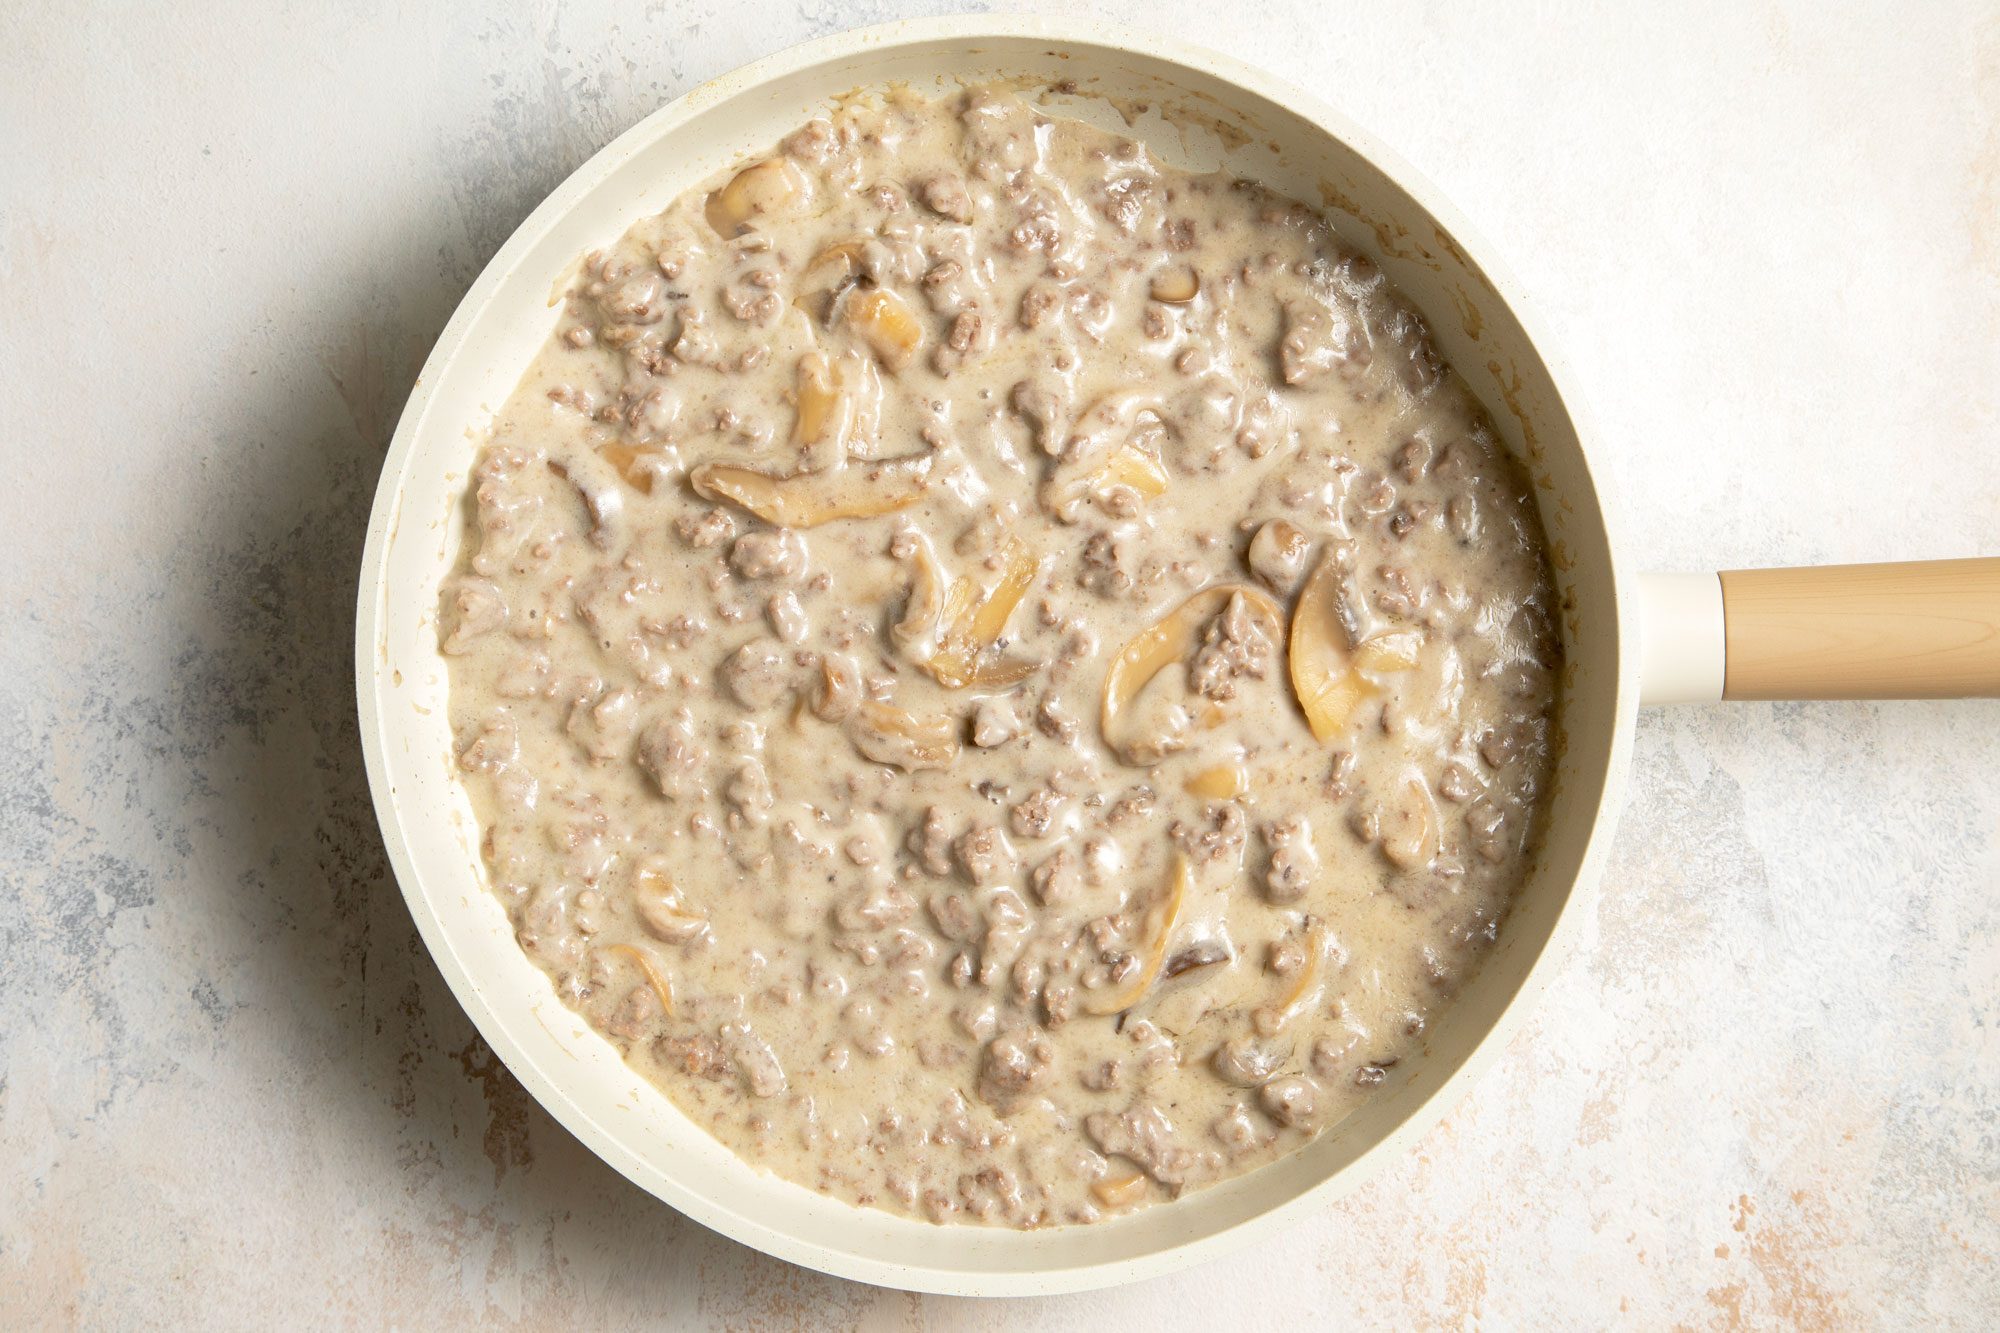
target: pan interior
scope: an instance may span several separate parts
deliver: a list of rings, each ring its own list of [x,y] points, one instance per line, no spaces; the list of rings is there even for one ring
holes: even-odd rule
[[[385,468],[370,534],[357,645],[369,772],[397,873],[428,946],[483,1034],[534,1094],[608,1162],[682,1211],[747,1243],[813,1267],[887,1285],[983,1294],[1069,1290],[1126,1280],[1190,1263],[1355,1183],[1440,1113],[1540,985],[1536,966],[1573,919],[1574,886],[1591,881],[1629,735],[1632,684],[1604,510],[1570,411],[1505,282],[1481,267],[1462,225],[1425,207],[1397,179],[1414,179],[1366,137],[1262,77],[1193,52],[1150,53],[1159,44],[1061,33],[1055,25],[969,19],[850,34],[742,70],[648,119],[590,162],[523,225],[467,296],[425,369]],[[1135,134],[1175,166],[1232,171],[1325,208],[1338,231],[1375,260],[1429,321],[1440,351],[1468,382],[1532,477],[1556,568],[1566,652],[1554,794],[1537,864],[1479,972],[1431,1029],[1429,1047],[1358,1113],[1277,1165],[1110,1223],[1040,1232],[925,1225],[822,1198],[729,1155],[562,1005],[516,944],[501,906],[484,890],[474,817],[453,773],[434,592],[460,549],[463,489],[478,436],[555,323],[555,302],[576,261],[697,181],[855,92],[902,84],[933,94],[992,80],[1009,80],[1060,113]]]

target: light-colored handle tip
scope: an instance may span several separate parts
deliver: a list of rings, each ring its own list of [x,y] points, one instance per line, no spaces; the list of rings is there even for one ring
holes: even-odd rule
[[[1712,573],[1643,575],[1639,582],[1643,630],[1641,640],[1641,699],[1643,704],[1711,703],[1722,699],[1725,680],[1724,606],[1719,576]]]
[[[1641,648],[1641,699],[1648,704],[1750,700],[1875,699],[2000,697],[2000,557],[1945,561],[1730,571],[1714,574],[1648,575],[1639,580],[1644,630]]]

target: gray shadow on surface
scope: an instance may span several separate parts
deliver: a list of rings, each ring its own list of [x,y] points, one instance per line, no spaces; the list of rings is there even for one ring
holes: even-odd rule
[[[229,542],[205,555],[215,632],[174,659],[175,688],[227,699],[248,740],[215,746],[201,776],[216,792],[240,796],[226,822],[249,835],[238,851],[240,901],[213,915],[241,926],[234,953],[279,954],[275,986],[244,988],[227,1039],[243,1058],[280,1069],[302,1060],[313,1067],[311,1112],[348,1167],[371,1177],[348,1185],[388,1249],[453,1285],[465,1253],[488,1249],[517,1257],[523,1317],[573,1317],[580,1293],[611,1312],[665,1314],[703,1290],[749,1314],[777,1299],[805,1319],[853,1323],[878,1303],[910,1298],[798,1269],[709,1232],[638,1189],[589,1152],[532,1099],[480,1038],[423,947],[389,869],[370,799],[360,745],[352,643],[359,565],[375,484],[398,416],[426,353],[489,253],[570,168],[574,154],[514,143],[514,160],[550,163],[481,197],[503,219],[470,245],[449,216],[410,209],[397,244],[372,259],[369,272],[302,275],[322,285],[323,322],[273,353],[319,362],[244,383],[317,385],[277,403],[234,404],[236,415],[282,421],[270,439],[233,441],[240,512],[202,515]]]

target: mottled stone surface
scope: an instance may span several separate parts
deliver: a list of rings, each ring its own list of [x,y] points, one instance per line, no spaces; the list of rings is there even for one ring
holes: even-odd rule
[[[0,505],[0,1161],[0,1325],[446,1324],[989,1327],[1029,1314],[1055,1328],[1155,1327],[1228,1300],[1262,1324],[1992,1324],[2000,1277],[2000,705],[1749,706],[1646,716],[1630,803],[1584,944],[1538,1015],[1470,1099],[1380,1182],[1260,1251],[1126,1291],[1007,1307],[884,1294],[791,1269],[689,1225],[595,1161],[525,1097],[473,1034],[419,944],[382,860],[358,758],[347,645],[364,513],[389,432],[421,358],[478,266],[549,187],[615,132],[695,82],[792,40],[930,5],[526,3],[482,17],[428,5],[0,7],[0,420],[8,470]],[[1658,568],[1939,555],[2000,550],[2000,17],[1979,1],[1903,6],[1536,6],[1536,30],[1439,7],[1254,4],[1223,25],[1205,2],[1157,0],[1142,15],[1308,84],[1396,146],[1474,215],[1543,305],[1595,409],[1638,563]]]

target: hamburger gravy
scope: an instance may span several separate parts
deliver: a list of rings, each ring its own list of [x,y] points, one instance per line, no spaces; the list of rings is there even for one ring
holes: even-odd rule
[[[806,124],[766,156],[710,182],[580,262],[554,334],[483,441],[469,484],[466,548],[439,596],[458,764],[480,820],[490,886],[558,994],[693,1118],[741,1156],[818,1192],[939,1222],[1038,1227],[1101,1220],[1275,1161],[1329,1128],[1393,1076],[1499,930],[1532,851],[1548,779],[1559,651],[1543,535],[1523,478],[1410,307],[1315,211],[1241,180],[1168,169],[1136,141],[1046,114],[1010,92],[980,88],[943,102],[895,93]]]

